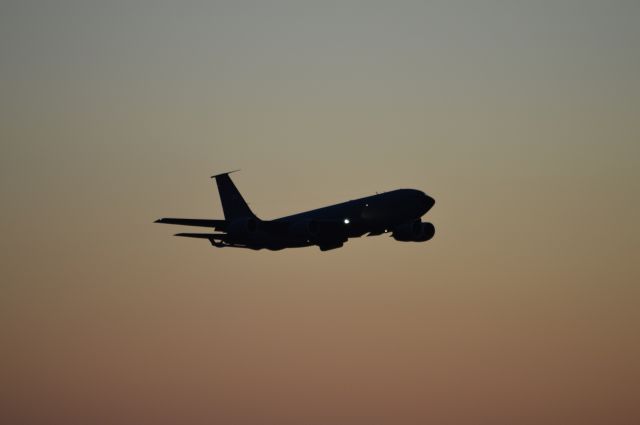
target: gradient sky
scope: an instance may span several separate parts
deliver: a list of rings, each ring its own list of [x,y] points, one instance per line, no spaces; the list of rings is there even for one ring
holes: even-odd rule
[[[3,1],[0,5],[0,423],[7,424],[468,424],[640,424],[640,1],[199,1]],[[270,252],[211,248],[207,242],[170,237],[181,228],[151,224],[162,216],[217,218],[223,215],[211,174],[242,167],[233,178],[259,217],[266,219],[400,187],[419,188],[438,201],[427,217],[437,226],[436,238],[425,244],[402,244],[383,236],[349,241],[343,249],[322,253],[316,248]]]

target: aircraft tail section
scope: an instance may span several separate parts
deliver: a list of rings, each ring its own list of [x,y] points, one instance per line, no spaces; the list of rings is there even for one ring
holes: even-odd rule
[[[216,181],[223,210],[224,216],[226,221],[229,221],[240,218],[257,218],[251,210],[233,182],[229,175],[233,171],[212,176]]]

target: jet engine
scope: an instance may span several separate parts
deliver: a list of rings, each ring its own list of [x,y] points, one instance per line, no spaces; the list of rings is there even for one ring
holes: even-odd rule
[[[419,220],[404,223],[395,227],[392,235],[395,240],[406,242],[421,242],[430,240],[435,235],[435,226],[431,223],[424,223]]]
[[[319,228],[318,223],[314,220],[301,220],[291,224],[289,231],[293,236],[303,238],[314,238],[318,236],[319,232]]]
[[[235,237],[243,239],[248,239],[253,237],[256,235],[258,228],[258,221],[254,218],[240,218],[232,221],[227,229],[227,233]]]

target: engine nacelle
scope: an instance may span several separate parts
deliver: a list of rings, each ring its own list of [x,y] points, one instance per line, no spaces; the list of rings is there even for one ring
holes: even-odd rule
[[[395,227],[392,235],[395,240],[406,242],[421,242],[430,240],[435,235],[435,226],[431,223],[424,223],[417,219],[416,221],[404,223]]]
[[[258,221],[253,218],[240,218],[232,221],[227,229],[227,233],[235,237],[242,239],[250,239],[255,237],[257,233],[258,229]]]
[[[301,220],[293,223],[289,228],[290,234],[296,237],[303,238],[314,238],[318,236],[319,232],[319,226],[317,222],[313,220]]]

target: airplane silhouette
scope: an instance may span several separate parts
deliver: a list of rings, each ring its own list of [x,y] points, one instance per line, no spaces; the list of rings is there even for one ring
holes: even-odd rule
[[[423,192],[415,189],[399,189],[272,220],[261,220],[252,212],[229,176],[233,171],[211,176],[216,180],[225,219],[162,218],[154,222],[159,223],[206,227],[224,233],[179,233],[174,236],[208,239],[214,247],[236,247],[240,248],[278,250],[298,247],[317,246],[323,251],[339,248],[350,238],[364,236],[374,236],[389,232],[395,240],[405,242],[422,242],[430,240],[435,235],[435,228],[432,223],[422,222],[420,218],[433,207],[435,201]]]

